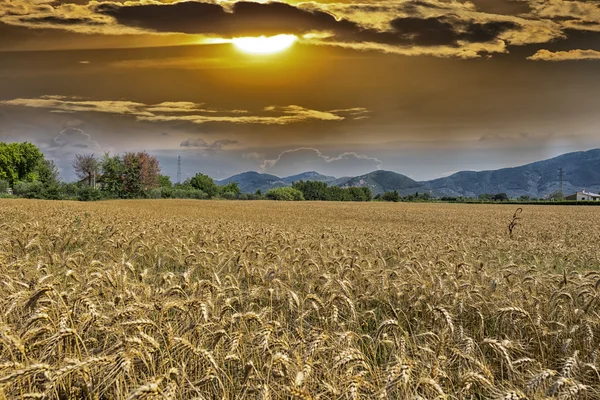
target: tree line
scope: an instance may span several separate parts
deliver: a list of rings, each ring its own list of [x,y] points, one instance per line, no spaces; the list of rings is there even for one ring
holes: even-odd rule
[[[54,162],[45,158],[39,148],[29,142],[17,143],[2,143],[0,145],[0,196],[7,196],[9,192],[18,197],[57,200],[62,199],[93,200],[127,198],[182,198],[205,199],[217,197],[230,198],[244,198],[237,184],[219,186],[208,176],[200,173],[180,184],[173,184],[168,176],[162,175],[158,159],[146,152],[131,152],[113,155],[106,153],[101,158],[93,154],[77,154],[71,165],[79,181],[70,183],[62,182],[59,177],[59,172]]]
[[[355,187],[343,188],[335,186],[329,186],[326,182],[312,181],[300,181],[292,183],[292,188],[301,192],[305,200],[318,201],[349,201],[360,202],[371,201],[373,197],[370,188],[366,187]]]
[[[253,194],[243,193],[236,182],[218,186],[210,176],[199,173],[181,183],[173,184],[168,176],[162,175],[158,159],[144,151],[112,155],[107,153],[100,157],[93,154],[77,154],[71,165],[79,181],[70,183],[62,182],[54,161],[46,159],[38,147],[29,142],[17,143],[8,143],[0,142],[0,198],[11,194],[19,197],[43,199],[74,199],[86,201],[106,199],[153,198],[210,199],[214,198],[246,200],[317,201],[352,201],[356,202],[381,201],[396,202],[405,201],[486,202],[507,202],[512,201],[506,193],[482,194],[476,199],[464,197],[444,197],[436,200],[428,193],[417,193],[402,196],[395,190],[373,196],[369,187],[355,187],[343,188],[329,185],[325,182],[309,181],[294,182],[291,187],[272,188],[263,194],[260,190]],[[562,193],[556,192],[546,199],[557,202],[563,199]],[[525,202],[538,200],[522,195],[517,201]]]
[[[72,164],[73,170],[78,180],[70,183],[62,182],[59,177],[59,172],[53,161],[46,159],[38,147],[28,142],[18,143],[1,143],[0,144],[0,196],[7,196],[9,192],[18,197],[42,199],[75,199],[85,201],[108,199],[155,198],[210,199],[214,198],[248,200],[265,199],[287,201],[320,200],[325,201],[369,201],[373,198],[369,188],[349,188],[329,187],[326,183],[305,181],[293,183],[293,187],[273,188],[263,194],[260,190],[253,194],[242,193],[236,182],[218,186],[210,176],[199,173],[181,183],[173,184],[168,176],[161,174],[161,167],[157,158],[145,152],[131,152],[113,155],[107,152],[101,157],[91,154],[76,154]]]

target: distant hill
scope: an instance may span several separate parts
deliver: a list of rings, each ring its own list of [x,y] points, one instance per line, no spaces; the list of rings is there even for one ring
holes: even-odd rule
[[[458,196],[469,196],[474,197],[486,193],[507,193],[509,197],[518,197],[522,195],[541,198],[559,190],[559,178],[558,169],[562,166],[564,173],[564,187],[563,192],[568,195],[584,188],[590,191],[600,191],[600,148],[588,151],[569,153],[550,159],[536,162],[518,167],[476,172],[470,171],[459,172],[447,177],[425,182],[422,183],[437,195]]]
[[[331,176],[326,176],[314,171],[306,172],[300,174],[282,178],[282,180],[290,184],[294,182],[303,181],[318,181],[323,182],[330,183],[336,180],[336,178]]]
[[[347,182],[352,179],[354,178],[352,177],[342,177],[336,179],[330,183],[330,186],[342,186]]]
[[[236,181],[243,192],[252,193],[259,189],[264,192],[271,188],[290,186],[295,181],[306,180],[327,182],[330,186],[349,187],[357,187],[368,186],[374,195],[388,191],[396,190],[403,196],[417,192],[427,192],[436,197],[449,196],[457,196],[476,197],[481,194],[507,193],[509,197],[514,198],[524,195],[541,198],[559,190],[558,169],[562,167],[564,172],[564,195],[570,194],[582,189],[594,192],[600,192],[600,148],[588,151],[569,153],[550,159],[512,168],[484,171],[461,171],[450,176],[433,180],[418,182],[404,175],[391,171],[379,170],[361,176],[337,178],[323,175],[313,171],[283,178],[268,174],[253,172],[245,172],[217,182],[221,185]]]
[[[406,176],[392,171],[379,170],[370,173],[349,179],[343,182],[338,182],[337,185],[341,187],[369,187],[374,195],[390,191],[397,190],[401,195],[405,195],[413,193],[417,191],[426,189],[423,183],[417,182]]]
[[[256,172],[250,171],[235,175],[229,178],[215,182],[219,185],[225,185],[229,183],[236,182],[240,188],[244,193],[253,193],[260,189],[263,193],[272,188],[291,186],[286,181],[274,175],[267,174],[263,174]]]

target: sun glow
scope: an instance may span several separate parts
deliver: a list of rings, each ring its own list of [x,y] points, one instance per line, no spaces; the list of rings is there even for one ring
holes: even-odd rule
[[[263,36],[257,37],[245,37],[232,39],[232,42],[236,48],[244,52],[252,54],[271,54],[285,50],[292,46],[298,39],[295,35],[283,34],[270,37]]]

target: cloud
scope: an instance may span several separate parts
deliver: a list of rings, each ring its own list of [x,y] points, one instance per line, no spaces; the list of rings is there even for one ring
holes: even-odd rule
[[[166,4],[139,4],[123,6],[112,3],[102,3],[95,9],[100,13],[114,17],[120,24],[160,32],[200,34],[228,37],[263,35],[271,35],[284,33],[302,35],[314,32],[327,32],[332,35],[325,41],[339,42],[370,42],[388,45],[415,46],[457,46],[459,42],[480,43],[490,42],[506,31],[520,27],[513,21],[491,21],[487,22],[463,21],[454,17],[439,16],[426,18],[415,16],[393,18],[384,29],[374,29],[344,18],[338,18],[331,13],[314,8],[310,9],[297,7],[286,3],[276,2],[261,3],[244,1],[236,2],[227,9],[219,4],[191,1]]]
[[[528,60],[539,61],[552,61],[556,62],[561,61],[588,60],[600,60],[600,51],[592,50],[587,50],[577,49],[566,51],[560,51],[554,52],[544,49],[539,50],[533,55],[527,58]]]
[[[60,17],[61,16],[47,15],[49,16],[39,17],[21,18],[21,22],[26,22],[43,25],[47,24],[58,25],[70,26],[79,25],[103,25],[103,23],[92,18],[82,17],[78,18]]]
[[[529,0],[529,4],[533,11],[525,16],[541,19],[547,19],[555,21],[560,24],[565,28],[586,31],[600,31],[600,4],[597,0],[585,1],[580,1],[572,0],[568,1],[562,0]]]
[[[228,146],[234,145],[239,143],[238,141],[229,139],[224,139],[215,141],[210,143],[201,138],[192,139],[190,138],[180,143],[180,147],[201,149],[208,150],[220,150]]]
[[[76,154],[94,154],[99,155],[103,153],[103,149],[99,143],[88,133],[77,127],[80,121],[73,120],[66,123],[66,127],[53,137],[46,140],[40,140],[36,141],[41,151],[44,153],[45,157],[54,161],[58,168],[61,176],[64,179],[70,180],[75,178],[71,163]]]
[[[141,29],[120,26],[109,16],[97,13],[88,4],[75,4],[49,0],[13,0],[0,2],[0,22],[14,26],[20,26],[32,29],[55,29],[72,32],[88,34],[139,34],[144,33]]]
[[[0,101],[0,105],[25,107],[34,108],[44,108],[56,112],[74,113],[75,112],[93,112],[117,114],[130,115],[146,115],[151,116],[152,114],[144,110],[146,104],[128,101],[94,101],[76,97],[50,95],[48,96],[42,96],[38,98],[21,98],[10,100]]]
[[[286,176],[308,171],[316,171],[324,174],[337,176],[348,175],[359,175],[381,169],[382,163],[379,159],[360,154],[353,152],[347,152],[334,156],[328,156],[324,154],[319,150],[314,148],[305,147],[284,151],[275,159],[264,160],[260,170],[280,176]]]
[[[429,55],[441,57],[475,58],[494,53],[506,53],[508,45],[524,45],[534,43],[545,43],[564,36],[565,29],[600,31],[600,8],[597,1],[531,0],[399,0],[383,2],[300,2],[291,5],[285,2],[203,0],[161,2],[148,0],[116,1],[90,1],[13,0],[0,3],[0,23],[36,30],[58,30],[77,33],[120,36],[129,41],[136,37],[145,37],[145,44],[173,40],[168,44],[183,43],[214,43],[217,38],[223,43],[236,36],[267,35],[285,33],[298,35],[303,43],[341,47],[407,55]],[[152,66],[151,62],[124,60],[121,67]],[[162,63],[179,69],[189,64],[184,60],[173,59]],[[217,61],[202,60],[207,68]]]
[[[146,104],[137,102],[122,100],[115,101],[111,100],[99,101],[75,97],[59,96],[44,96],[37,98],[22,98],[0,101],[0,105],[17,107],[40,108],[47,109],[55,113],[79,113],[83,112],[106,113],[135,117],[138,121],[157,122],[179,122],[195,124],[216,123],[249,124],[280,125],[313,121],[342,121],[346,119],[345,115],[352,115],[363,114],[369,111],[362,108],[355,108],[347,110],[325,111],[310,109],[298,105],[280,106],[269,106],[260,111],[252,113],[247,110],[232,109],[228,110],[208,109],[202,103],[184,102],[165,102],[157,104]]]
[[[81,129],[72,127],[69,127],[62,130],[52,141],[52,146],[47,150],[57,152],[63,155],[73,150],[81,151],[82,150],[86,150],[90,152],[100,151],[101,149],[97,141],[91,139],[91,135],[88,134]]]
[[[572,19],[576,19],[598,23],[600,19],[600,9],[598,0],[586,1],[580,1],[572,0],[568,1],[560,0],[546,0],[542,1],[536,0],[529,0],[530,6],[533,10],[533,14],[539,17],[565,20]]]

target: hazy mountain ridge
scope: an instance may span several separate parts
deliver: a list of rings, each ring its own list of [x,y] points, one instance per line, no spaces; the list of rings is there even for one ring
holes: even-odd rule
[[[311,172],[306,172],[299,174],[282,178],[287,183],[291,184],[295,182],[303,180],[304,181],[317,181],[329,183],[333,182],[338,178],[331,176],[326,176],[314,171],[309,171]]]
[[[379,170],[364,175],[348,179],[349,180],[337,185],[344,188],[355,186],[362,187],[366,186],[369,187],[374,195],[395,190],[402,195],[406,195],[414,193],[417,191],[423,191],[425,187],[422,183],[416,181],[404,175],[391,171]]]
[[[264,192],[272,188],[291,186],[290,184],[281,178],[274,175],[260,173],[252,171],[241,173],[220,181],[215,182],[220,185],[225,185],[236,181],[243,193],[253,193],[259,190]]]
[[[418,192],[427,192],[436,197],[449,196],[461,196],[474,197],[486,193],[507,193],[509,197],[517,197],[525,195],[532,197],[543,197],[559,190],[559,179],[558,168],[563,167],[564,193],[570,194],[582,189],[596,192],[600,191],[600,148],[587,151],[568,153],[557,157],[516,167],[484,171],[461,171],[447,177],[426,181],[416,181],[404,175],[392,171],[378,170],[361,176],[337,178],[323,175],[313,171],[282,178],[273,175],[254,172],[245,172],[217,182],[221,184],[237,182],[243,192],[254,192],[258,189],[265,191],[271,188],[289,186],[295,181],[309,180],[326,182],[333,186],[348,187],[355,186],[359,187],[368,186],[374,195],[388,191],[397,190],[402,196]]]
[[[559,190],[559,168],[563,167],[563,194],[570,194],[583,189],[594,191],[600,190],[600,149],[588,150],[590,151],[569,153],[553,158],[517,167],[475,172],[471,171],[462,171],[448,177],[422,182],[437,195],[456,196],[469,196],[473,197],[485,193],[507,193],[511,198],[526,195],[533,197],[543,197]]]

